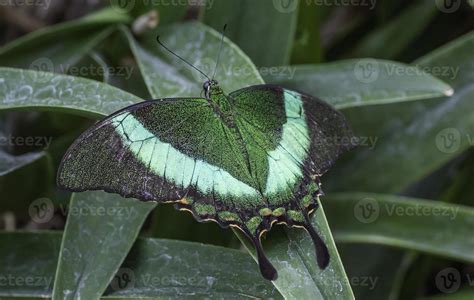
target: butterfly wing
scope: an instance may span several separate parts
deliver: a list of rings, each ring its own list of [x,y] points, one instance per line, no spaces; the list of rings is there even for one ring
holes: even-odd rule
[[[277,149],[293,157],[295,162],[303,165],[314,174],[320,176],[327,171],[341,154],[353,148],[356,144],[354,136],[343,115],[326,103],[312,96],[283,88],[275,85],[266,84],[253,86],[241,89],[230,94],[239,115],[239,124],[243,131],[249,133],[248,138],[257,141],[266,139],[268,151]],[[273,123],[267,121],[273,119]]]
[[[258,178],[259,187],[272,209],[281,207],[287,209],[288,204],[295,199],[301,199],[310,194],[310,190],[319,190],[319,186],[314,181],[327,171],[340,154],[352,148],[354,139],[352,132],[348,126],[343,115],[325,103],[311,96],[277,86],[269,85],[259,85],[242,89],[232,93],[229,96],[237,112],[236,122],[245,145],[253,164],[251,168],[253,176]]]
[[[277,86],[269,85],[258,85],[235,91],[229,95],[237,114],[236,122],[249,154],[253,158],[252,175],[258,177],[263,195],[268,202],[267,221],[263,221],[256,230],[257,235],[270,228],[267,227],[275,222],[284,223],[290,226],[303,227],[310,233],[316,248],[318,264],[323,268],[329,263],[329,256],[327,248],[310,223],[308,215],[318,207],[317,197],[322,194],[319,177],[327,171],[340,154],[352,148],[354,139],[352,132],[348,126],[343,115],[322,101],[311,96]]]
[[[192,202],[195,197],[200,198],[199,206],[193,207],[203,219],[216,210],[220,211],[233,206],[231,199],[234,195],[245,197],[254,197],[258,192],[251,186],[252,178],[245,172],[245,158],[238,150],[237,142],[230,131],[221,122],[205,99],[193,98],[148,101],[126,108],[102,120],[79,137],[66,153],[61,164],[58,175],[58,185],[72,191],[101,190],[118,193],[126,197],[132,197],[147,201],[183,201]]]

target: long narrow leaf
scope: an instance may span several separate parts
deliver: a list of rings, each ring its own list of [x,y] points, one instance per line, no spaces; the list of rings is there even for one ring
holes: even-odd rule
[[[474,239],[467,239],[474,225],[474,209],[464,206],[433,201],[380,194],[354,193],[343,193],[339,194],[332,194],[323,200],[336,241],[347,243],[372,243],[419,251],[431,254],[450,258],[461,261],[474,262],[474,252],[470,250],[474,248]]]
[[[416,67],[390,61],[370,59],[355,59],[316,65],[311,65],[276,67],[274,74],[268,72],[263,77],[268,83],[274,83],[305,92],[321,98],[339,109],[379,104],[397,103],[452,95],[453,91],[449,85]]]

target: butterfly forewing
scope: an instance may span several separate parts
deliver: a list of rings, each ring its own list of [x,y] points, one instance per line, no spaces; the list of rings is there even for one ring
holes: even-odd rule
[[[205,99],[175,99],[150,101],[130,107],[105,119],[83,134],[67,152],[60,170],[59,184],[72,190],[102,189],[145,200],[166,201],[179,200],[192,190],[211,197],[214,192],[219,192],[224,196],[233,192],[253,193],[254,189],[249,185],[252,181],[245,167],[245,160],[242,154],[236,151],[236,141],[229,129],[223,126]]]

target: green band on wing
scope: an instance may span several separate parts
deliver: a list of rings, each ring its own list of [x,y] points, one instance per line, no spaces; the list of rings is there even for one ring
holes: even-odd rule
[[[280,142],[276,149],[268,153],[269,174],[266,185],[265,195],[270,197],[275,194],[281,193],[282,188],[292,187],[299,179],[303,177],[303,164],[308,155],[310,146],[310,141],[309,132],[305,117],[302,100],[300,95],[292,91],[284,90],[284,99],[287,121],[283,126],[282,133],[282,137]]]
[[[112,122],[126,147],[153,173],[183,188],[194,186],[203,194],[219,193],[224,200],[226,196],[254,197],[258,197],[258,191],[237,179],[221,168],[211,165],[204,161],[193,158],[185,154],[174,148],[171,144],[162,142],[152,133],[147,129],[131,114],[124,114],[114,118]]]

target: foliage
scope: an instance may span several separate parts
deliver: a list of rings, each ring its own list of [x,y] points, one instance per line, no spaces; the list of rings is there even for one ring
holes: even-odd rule
[[[96,13],[29,33],[0,47],[0,229],[0,284],[0,297],[16,297],[67,299],[120,299],[165,297],[194,298],[387,299],[470,299],[474,297],[471,269],[474,264],[472,230],[474,223],[472,180],[474,156],[470,148],[474,142],[474,57],[473,8],[468,0],[453,9],[443,1],[381,2],[360,1],[354,6],[335,1],[265,1],[208,1],[200,6],[154,4],[150,1],[114,1]],[[67,147],[91,122],[126,106],[151,98],[201,95],[203,77],[157,45],[155,37],[159,33],[168,47],[203,71],[212,75],[219,51],[222,26],[228,23],[216,76],[226,92],[265,82],[278,84],[317,96],[344,112],[359,138],[360,148],[344,156],[322,180],[326,196],[311,221],[328,243],[332,259],[327,270],[318,269],[310,239],[303,231],[278,227],[266,236],[263,247],[280,274],[278,281],[268,282],[260,277],[253,250],[239,232],[219,229],[215,224],[198,224],[188,214],[175,211],[167,205],[145,203],[101,192],[68,193],[55,188],[55,171]],[[154,22],[152,10],[158,11],[158,25]]]

